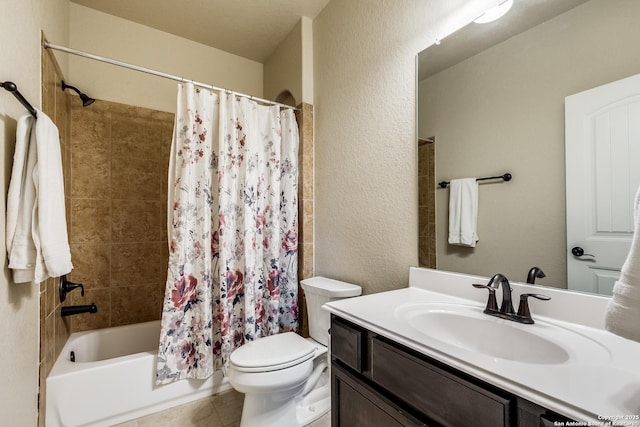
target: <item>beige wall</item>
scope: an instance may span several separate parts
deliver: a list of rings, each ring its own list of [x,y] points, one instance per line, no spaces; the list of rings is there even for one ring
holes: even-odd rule
[[[510,183],[480,186],[478,230],[480,241],[475,249],[451,247],[447,243],[448,190],[437,190],[437,238],[438,268],[488,276],[500,271],[513,280],[524,281],[529,268],[537,264],[547,275],[540,283],[563,286],[566,282],[566,253],[564,147],[564,97],[568,95],[637,73],[640,69],[640,57],[634,54],[640,35],[636,17],[640,15],[640,3],[633,0],[618,1],[594,0],[509,40],[421,82],[420,89],[421,135],[436,136],[437,180],[497,175],[509,171],[515,176]]]
[[[313,104],[314,95],[313,76],[314,67],[313,58],[313,21],[305,17],[301,17],[302,47],[301,45],[302,53],[302,97],[301,102],[309,104]]]
[[[479,15],[479,9],[490,2],[477,2],[471,7],[463,7],[469,1],[439,1],[408,0],[402,1],[332,0],[314,21],[314,77],[316,217],[316,273],[360,284],[366,293],[407,286],[409,266],[417,265],[418,232],[416,138],[416,94],[415,55],[441,34],[462,20]]]
[[[0,423],[8,422],[16,426],[35,426],[37,421],[38,364],[39,360],[38,338],[39,334],[39,286],[32,284],[12,284],[7,268],[6,256],[3,262],[3,271],[0,277],[0,339],[3,349],[0,353],[0,363],[5,367],[0,384]],[[41,28],[49,35],[53,35],[67,43],[68,0],[37,1],[0,0],[0,38],[3,42],[0,51],[0,80],[15,82],[23,95],[36,107],[41,107],[41,90],[40,51]],[[26,111],[7,91],[0,90],[0,163],[2,167],[2,206],[6,206],[6,197],[15,141],[16,120]],[[5,208],[0,210],[0,247],[5,248]]]
[[[70,44],[73,48],[201,82],[255,96],[263,97],[263,64],[144,26],[76,4],[71,4],[70,17]],[[74,85],[94,98],[169,112],[175,112],[177,82],[74,56],[70,60],[69,84]],[[49,37],[51,42],[58,43],[54,38]]]
[[[276,49],[264,64],[264,99],[275,100],[280,93],[285,90],[289,91],[295,99],[296,106],[302,102],[302,25],[300,20],[280,45]]]

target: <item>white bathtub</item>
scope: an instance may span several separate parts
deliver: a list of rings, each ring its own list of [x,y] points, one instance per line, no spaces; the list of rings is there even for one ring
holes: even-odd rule
[[[159,320],[137,324],[72,334],[67,342],[46,381],[46,427],[110,426],[231,389],[227,379],[219,372],[206,380],[184,380],[161,386],[155,386],[155,374],[160,326]],[[75,363],[70,360],[72,350],[75,356]]]

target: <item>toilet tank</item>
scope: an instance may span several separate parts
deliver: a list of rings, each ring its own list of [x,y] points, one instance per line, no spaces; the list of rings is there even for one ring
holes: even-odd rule
[[[328,332],[330,325],[330,313],[322,309],[322,305],[328,302],[350,297],[359,296],[362,291],[360,286],[323,277],[312,277],[301,281],[301,285],[304,291],[307,307],[310,338],[328,347],[329,336]]]

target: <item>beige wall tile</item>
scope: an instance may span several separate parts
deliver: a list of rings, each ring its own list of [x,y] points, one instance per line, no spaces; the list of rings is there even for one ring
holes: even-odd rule
[[[57,315],[54,315],[54,326],[55,342],[54,346],[55,354],[55,359],[57,359],[60,353],[71,333],[70,328],[69,320]]]
[[[314,250],[313,243],[306,243],[299,246],[299,250],[301,250],[301,257],[299,253],[299,264],[302,263],[302,268],[299,280],[307,278],[312,277],[314,273],[313,268],[313,252]]]
[[[147,200],[164,201],[167,191],[164,178],[167,174],[167,166],[162,162],[158,160],[151,160],[143,158],[128,157],[114,159],[111,168],[112,199]]]
[[[166,279],[167,265],[166,258],[163,253],[168,251],[166,242],[155,242],[147,243],[136,243],[112,244],[111,265],[111,286],[127,286],[147,284],[155,285],[160,284],[163,288]]]
[[[313,243],[313,200],[305,200],[307,199],[299,201],[300,202],[302,215],[299,218],[299,222],[301,225],[301,243]]]
[[[134,200],[112,200],[112,231],[111,238],[114,243],[138,242],[143,241],[166,241],[166,204],[159,202]]]
[[[154,284],[149,285],[111,287],[111,325],[116,326],[161,319],[164,292]]]
[[[109,199],[111,195],[111,165],[110,152],[97,150],[96,151],[80,152],[81,153],[74,152],[71,156],[73,168],[71,179],[71,197],[76,198],[103,199]]]
[[[88,243],[83,244],[71,244],[71,254],[74,266],[72,273],[68,276],[69,280],[83,284],[85,290],[95,288],[110,287],[111,247],[108,243],[100,243],[96,244]]]
[[[109,200],[81,199],[71,198],[71,213],[70,244],[83,243],[105,243],[110,241],[111,235],[110,225],[111,221],[111,209]]]
[[[45,333],[43,351],[44,349],[44,356],[43,360],[46,365],[46,369],[47,375],[50,371],[51,366],[52,367],[56,357],[55,350],[55,333],[54,329],[55,321],[55,312],[46,317],[45,322]]]
[[[85,292],[84,298],[78,293],[73,293],[69,295],[63,306],[80,305],[88,305],[95,302],[97,308],[97,313],[86,313],[69,316],[69,320],[72,326],[72,331],[75,332],[108,327],[110,326],[111,308],[110,295],[109,288],[101,288],[97,289],[90,289]],[[60,316],[59,312],[55,315]]]
[[[145,159],[150,159],[158,161],[162,160],[162,130],[157,121],[122,115],[113,113],[112,132],[112,154],[114,159],[125,159],[131,157]]]
[[[89,107],[84,107],[72,102],[72,107],[71,144],[72,154],[79,154],[98,151],[103,152],[110,152],[111,148],[111,114],[108,109],[102,108],[106,104],[98,100]]]

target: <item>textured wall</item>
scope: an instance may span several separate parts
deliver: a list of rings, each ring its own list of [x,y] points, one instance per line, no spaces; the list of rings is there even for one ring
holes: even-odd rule
[[[285,39],[277,48],[264,64],[263,95],[265,99],[275,100],[283,90],[287,90],[294,96],[296,105],[301,103],[302,97],[302,25],[299,21]]]
[[[360,284],[365,293],[369,293],[407,286],[408,268],[418,262],[418,203],[415,117],[416,93],[415,56],[445,30],[460,21],[479,14],[479,9],[490,2],[475,2],[474,7],[461,7],[470,1],[431,0],[332,0],[314,22],[314,91],[316,174],[316,273]]]
[[[71,14],[70,43],[74,48],[167,73],[252,95],[262,97],[263,64],[122,19],[75,4],[71,4]],[[78,57],[70,57],[70,72],[67,76],[70,84],[78,87],[92,97],[104,100],[171,112],[175,111],[177,82]],[[51,42],[60,43],[50,37]]]
[[[38,284],[13,284],[7,266],[6,255],[3,262],[3,271],[0,275],[0,339],[4,350],[0,352],[0,361],[5,367],[0,385],[0,424],[20,426],[35,426],[37,421],[38,370],[39,362],[38,340],[39,330],[39,305],[40,289]],[[0,38],[2,45],[0,52],[0,81],[14,81],[23,95],[36,107],[41,107],[41,73],[40,62],[41,28],[49,35],[54,35],[64,42],[68,42],[68,0],[42,1],[28,1],[0,0]],[[0,162],[2,166],[2,206],[6,206],[5,198],[12,164],[17,119],[26,112],[13,96],[2,89],[0,95]],[[5,248],[5,210],[0,208],[0,247]]]

